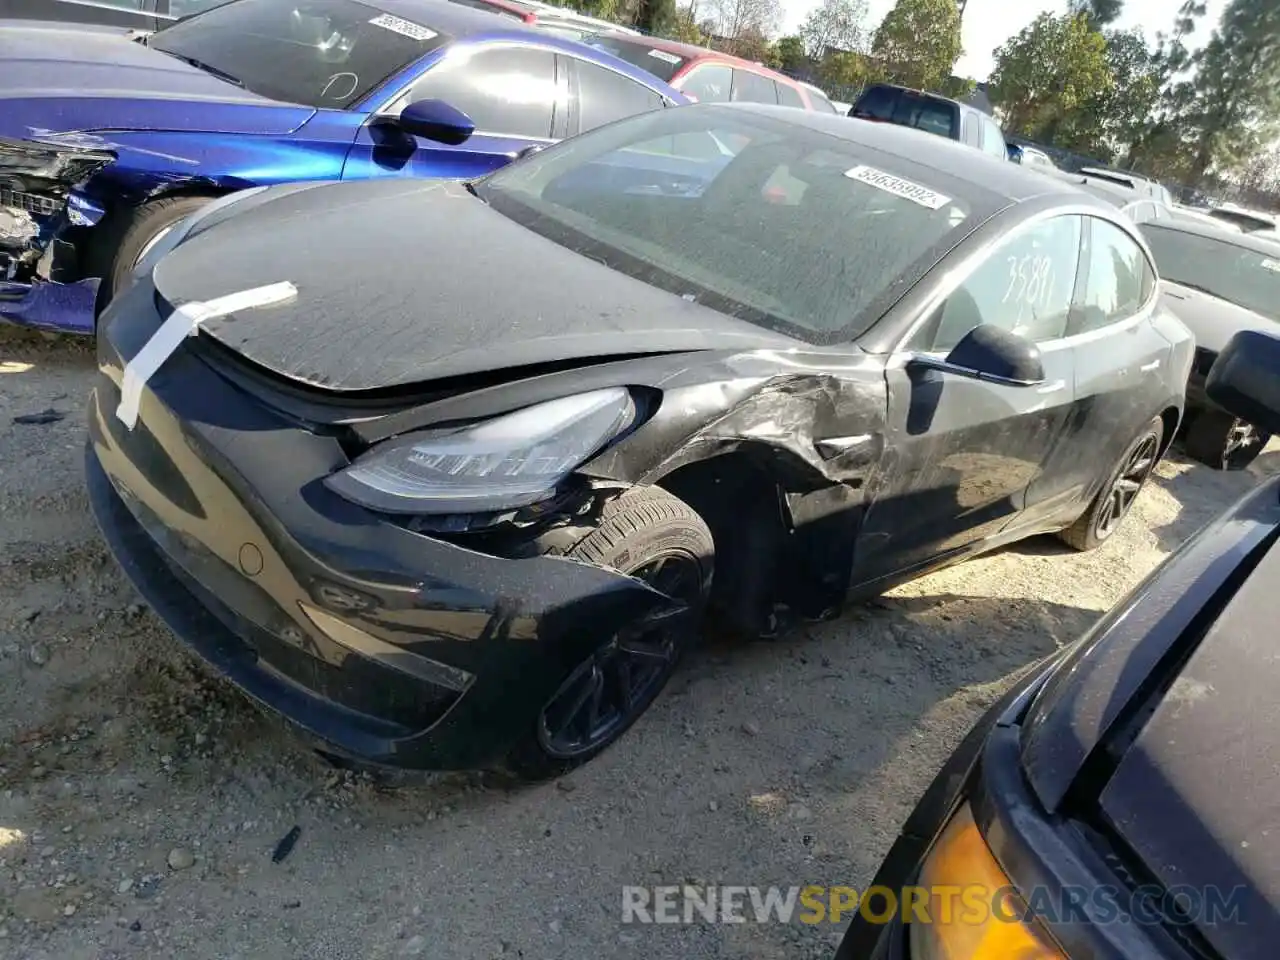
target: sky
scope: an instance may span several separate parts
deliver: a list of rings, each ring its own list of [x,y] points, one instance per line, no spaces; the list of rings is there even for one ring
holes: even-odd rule
[[[985,81],[993,66],[991,53],[1027,25],[1042,11],[1061,12],[1067,7],[1066,0],[1019,2],[1015,0],[969,0],[963,22],[963,43],[965,52],[956,67],[955,74]],[[1142,27],[1153,42],[1156,32],[1170,28],[1182,0],[1126,0],[1124,12],[1116,26],[1121,28]],[[782,0],[783,12],[782,34],[794,33],[812,8],[817,5],[817,0]],[[1228,0],[1209,0],[1208,15],[1202,20],[1191,45],[1196,46],[1206,41]],[[870,11],[868,24],[872,31],[896,0],[869,0]]]

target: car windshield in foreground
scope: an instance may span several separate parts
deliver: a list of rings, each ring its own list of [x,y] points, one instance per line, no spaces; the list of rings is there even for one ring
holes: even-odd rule
[[[664,82],[669,82],[687,61],[687,58],[656,48],[644,41],[627,40],[602,34],[598,34],[585,41],[590,45],[602,49],[631,64],[647,71]]]
[[[151,36],[147,46],[185,61],[261,95],[278,100],[324,108],[347,109],[396,72],[447,41],[448,37],[423,25],[395,17],[355,0],[236,0],[168,26]]]
[[[1280,244],[1275,254],[1269,255],[1228,241],[1165,227],[1143,226],[1143,232],[1154,255],[1161,278],[1200,290],[1274,320],[1280,321]]]
[[[817,344],[846,342],[864,331],[982,217],[1003,204],[981,187],[929,167],[764,112],[725,105],[702,105],[646,114],[591,131],[502,170],[477,185],[477,193],[497,211],[556,242],[623,273],[735,317]]]

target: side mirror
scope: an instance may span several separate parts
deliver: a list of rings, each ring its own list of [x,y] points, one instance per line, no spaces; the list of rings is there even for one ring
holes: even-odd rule
[[[1259,332],[1245,330],[1236,333],[1217,357],[1208,375],[1205,388],[1209,399],[1234,416],[1272,434],[1280,434],[1280,338]]]
[[[1025,338],[993,325],[980,325],[970,330],[943,360],[928,356],[915,357],[908,363],[909,367],[934,369],[960,376],[1008,386],[1029,387],[1044,383],[1045,375],[1040,352],[1035,344]]]
[[[463,112],[443,101],[434,99],[426,99],[413,102],[404,107],[395,124],[406,133],[451,146],[460,145],[472,136],[475,130],[474,122]]]
[[[1024,155],[1022,147],[1013,143],[1007,143],[1006,146],[1008,159],[1012,162],[1020,164],[1023,163]]]

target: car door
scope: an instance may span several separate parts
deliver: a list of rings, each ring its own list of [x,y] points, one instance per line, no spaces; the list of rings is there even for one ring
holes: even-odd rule
[[[874,481],[855,556],[855,583],[864,584],[905,573],[1000,533],[1011,523],[1034,518],[1041,504],[1026,501],[1030,489],[1040,498],[1050,493],[1054,481],[1043,477],[1044,465],[1054,455],[1070,416],[1074,395],[1073,352],[1062,346],[1069,320],[1079,263],[1082,226],[1080,217],[1063,215],[1025,225],[994,248],[890,358],[886,372],[889,399],[886,453],[879,478]],[[988,324],[1022,335],[1040,345],[1046,379],[1035,385],[1005,385],[941,370],[915,367],[913,357],[942,359],[975,325]]]
[[[568,83],[568,130],[574,135],[629,116],[664,108],[668,103],[662,95],[626,75],[601,65],[562,53],[557,56]]]
[[[549,144],[563,137],[568,120],[568,85],[557,73],[557,59],[553,51],[538,47],[498,44],[478,46],[455,45],[429,63],[419,78],[361,127],[343,170],[343,179],[401,176],[467,179],[481,176],[509,163],[524,147]],[[394,119],[407,104],[422,99],[440,99],[467,114],[475,125],[475,132],[462,145],[452,146],[404,134],[394,126]]]
[[[1140,245],[1128,231],[1106,219],[1087,216],[1081,279],[1069,334],[1074,356],[1076,411],[1064,449],[1063,464],[1072,464],[1071,487],[1077,499],[1088,500],[1109,474],[1126,447],[1152,417],[1160,412],[1165,368],[1172,360],[1172,347],[1152,322],[1157,303],[1156,272]]]

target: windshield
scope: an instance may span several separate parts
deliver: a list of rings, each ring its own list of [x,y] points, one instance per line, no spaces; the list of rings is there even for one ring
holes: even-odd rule
[[[1280,243],[1273,254],[1262,253],[1227,241],[1172,229],[1146,226],[1143,230],[1156,260],[1158,271],[1162,279],[1193,287],[1280,322]]]
[[[450,39],[420,24],[393,17],[355,0],[236,0],[168,26],[150,37],[148,47],[184,60],[258,94],[278,100],[324,108],[347,109],[396,72]]]
[[[604,50],[631,64],[647,71],[661,80],[669,83],[675,75],[687,61],[687,58],[658,49],[642,41],[630,41],[604,35],[596,35],[585,41],[590,45]]]
[[[477,193],[499,212],[558,243],[630,276],[733,316],[817,344],[845,342],[862,333],[976,223],[975,205],[992,213],[1000,202],[980,187],[932,168],[782,119],[726,105],[699,105],[635,116],[566,141],[500,171],[476,186]]]

